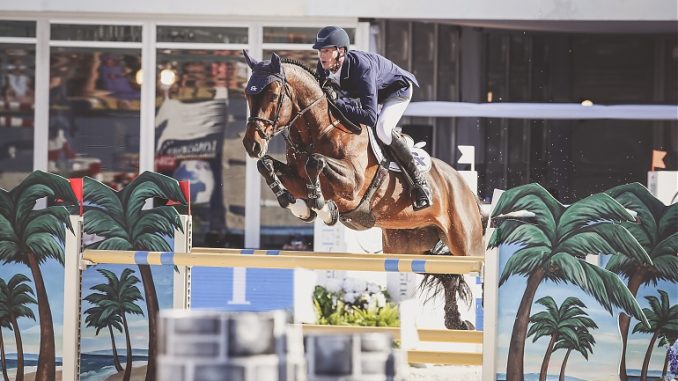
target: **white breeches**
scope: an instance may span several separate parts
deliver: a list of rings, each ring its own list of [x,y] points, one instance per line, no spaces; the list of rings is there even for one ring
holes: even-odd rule
[[[382,107],[379,113],[377,122],[375,127],[377,136],[385,145],[390,145],[392,141],[392,132],[400,120],[411,100],[413,92],[413,86],[411,82],[409,87],[402,96],[392,96],[388,98],[383,102]]]

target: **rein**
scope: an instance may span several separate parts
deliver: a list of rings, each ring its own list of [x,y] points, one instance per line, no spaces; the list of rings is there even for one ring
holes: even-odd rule
[[[318,98],[301,110],[285,125],[277,127],[277,125],[285,95],[292,101],[292,98],[290,94],[289,87],[285,75],[283,74],[281,79],[275,80],[283,83],[284,93],[279,96],[278,99],[276,111],[273,120],[256,116],[249,116],[247,120],[249,122],[261,122],[264,124],[271,124],[273,131],[269,136],[259,123],[255,124],[256,130],[267,142],[275,136],[287,130],[302,116],[312,108],[325,97],[324,95]],[[281,77],[277,76],[275,77],[279,78]]]

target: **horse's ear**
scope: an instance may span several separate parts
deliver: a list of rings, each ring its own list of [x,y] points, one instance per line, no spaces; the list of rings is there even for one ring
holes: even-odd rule
[[[275,53],[272,53],[271,58],[271,63],[273,71],[273,72],[278,73],[282,73],[281,65],[281,61],[279,56]]]
[[[249,67],[252,69],[254,68],[254,67],[258,62],[248,54],[247,50],[243,49],[243,54]]]

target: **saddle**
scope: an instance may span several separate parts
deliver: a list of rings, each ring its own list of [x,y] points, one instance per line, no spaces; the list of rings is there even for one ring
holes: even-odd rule
[[[382,144],[376,137],[372,128],[368,128],[369,144],[370,148],[374,154],[378,162],[383,163],[388,162],[387,170],[394,172],[401,172],[401,169],[397,163],[390,155],[389,151],[383,148]],[[431,156],[423,148],[426,143],[424,142],[418,142],[415,144],[413,140],[409,135],[401,133],[406,138],[409,147],[418,169],[423,173],[429,172],[431,168],[432,164]]]

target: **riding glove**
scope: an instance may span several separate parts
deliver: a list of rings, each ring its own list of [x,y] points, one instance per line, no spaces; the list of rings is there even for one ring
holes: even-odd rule
[[[329,100],[333,101],[331,102],[336,102],[338,98],[338,96],[336,90],[330,86],[326,86],[322,88],[323,92],[325,93]]]

